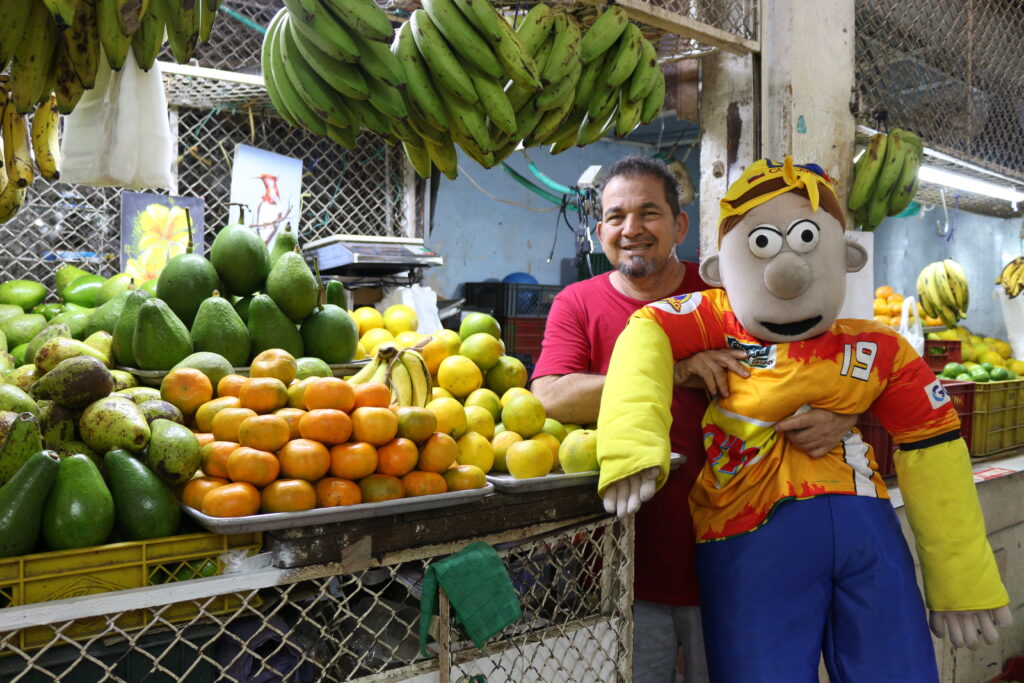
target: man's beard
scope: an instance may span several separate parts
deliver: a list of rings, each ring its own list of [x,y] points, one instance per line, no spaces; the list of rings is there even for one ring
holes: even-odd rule
[[[628,256],[624,259],[620,260],[617,269],[620,274],[625,277],[639,279],[648,277],[655,272],[657,265],[657,260],[653,258],[648,259],[643,256],[637,255],[635,256]]]

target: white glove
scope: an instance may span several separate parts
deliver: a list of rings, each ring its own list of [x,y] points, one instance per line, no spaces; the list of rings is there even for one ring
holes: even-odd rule
[[[977,649],[979,645],[978,637],[979,633],[989,646],[998,640],[998,633],[996,627],[1008,627],[1013,623],[1012,614],[1008,605],[992,610],[960,611],[931,611],[929,618],[931,630],[937,638],[943,638],[948,630],[950,640],[954,647],[961,647],[965,645],[971,650]]]
[[[660,470],[656,467],[651,467],[612,484],[604,491],[603,500],[605,511],[610,514],[614,513],[620,518],[637,512],[641,504],[651,499],[656,489],[656,481]]]

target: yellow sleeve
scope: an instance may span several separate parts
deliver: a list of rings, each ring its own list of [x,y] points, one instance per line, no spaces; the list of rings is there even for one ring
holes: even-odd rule
[[[967,446],[961,438],[925,448],[896,452],[895,462],[899,484],[905,503],[908,520],[913,531],[924,584],[926,602],[929,609],[939,611],[956,611],[994,609],[1009,603],[1009,598],[1000,578],[992,550],[987,540],[985,525],[972,474]]]
[[[661,471],[657,481],[659,489],[669,474],[671,410],[673,383],[673,361],[669,339],[660,325],[652,319],[631,318],[614,347],[600,405],[597,453],[600,470],[598,493],[603,495],[608,485],[656,465]]]

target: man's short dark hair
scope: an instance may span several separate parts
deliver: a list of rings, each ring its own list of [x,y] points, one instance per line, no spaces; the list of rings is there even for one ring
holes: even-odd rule
[[[626,177],[633,178],[645,176],[649,176],[662,180],[666,200],[668,204],[673,218],[679,215],[680,211],[679,200],[679,182],[671,172],[665,162],[634,153],[617,161],[608,169],[603,185],[604,186],[615,177]]]

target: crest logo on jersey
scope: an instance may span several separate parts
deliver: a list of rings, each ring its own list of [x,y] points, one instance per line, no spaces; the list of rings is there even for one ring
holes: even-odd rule
[[[776,361],[776,345],[762,346],[741,341],[731,336],[727,338],[728,348],[733,349],[742,350],[747,354],[747,358],[745,362],[749,367],[755,368],[766,369],[775,367]]]
[[[698,292],[694,292],[668,298],[649,304],[650,307],[673,314],[680,315],[689,314],[695,311],[699,306],[702,300],[702,295]]]
[[[925,387],[925,391],[932,409],[936,409],[941,406],[950,402],[950,397],[939,379],[937,379]]]

